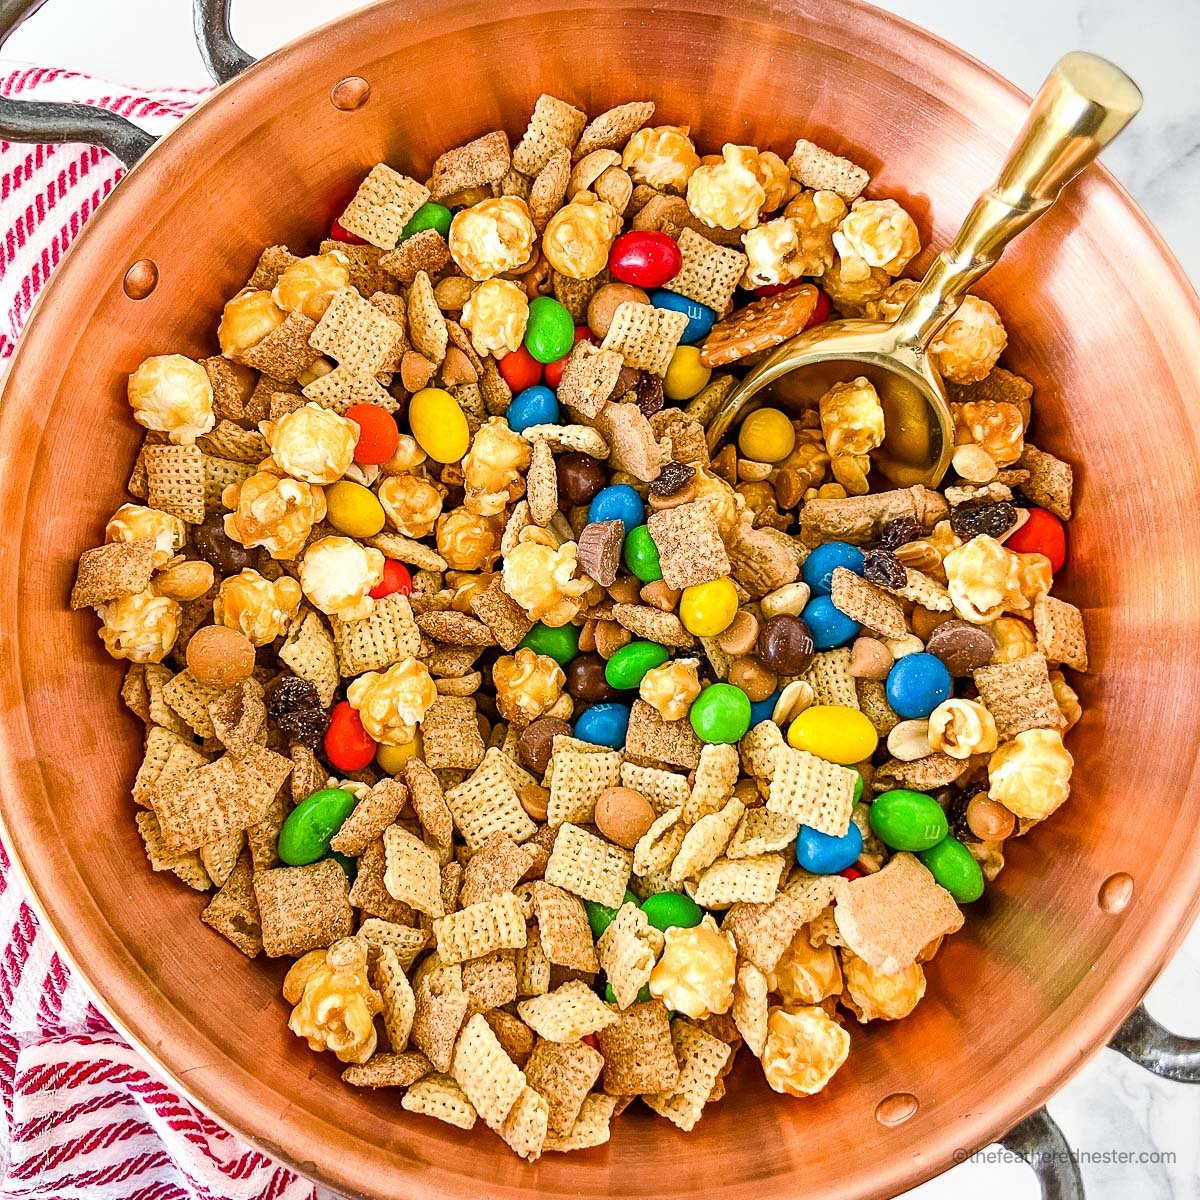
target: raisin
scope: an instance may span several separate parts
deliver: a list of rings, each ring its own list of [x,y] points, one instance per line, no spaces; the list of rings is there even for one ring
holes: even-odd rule
[[[652,372],[642,371],[639,376],[635,389],[635,400],[639,409],[647,418],[663,410],[665,397],[662,378]]]
[[[277,718],[278,727],[289,739],[303,744],[314,750],[320,746],[329,724],[329,714],[323,709],[318,707],[296,710],[283,713]]]
[[[943,807],[946,809],[950,835],[963,842],[978,843],[979,839],[971,830],[967,821],[966,812],[971,797],[965,792],[957,790]]]
[[[884,524],[881,530],[879,541],[881,548],[888,550],[893,550],[902,545],[918,539],[924,535],[921,525],[914,517],[898,517]]]
[[[648,489],[650,493],[659,496],[669,496],[673,495],[686,485],[695,475],[695,468],[675,461],[671,461],[663,466],[658,477],[650,483]]]
[[[192,529],[191,538],[193,546],[202,559],[210,564],[220,576],[234,575],[247,568],[252,567],[259,561],[255,549],[249,549],[234,541],[225,534],[222,517],[217,516]]]
[[[863,576],[867,581],[882,587],[894,589],[903,588],[907,582],[907,570],[890,549],[873,549],[864,552],[864,561]]]
[[[967,540],[979,535],[998,537],[1007,532],[1017,522],[1017,510],[1010,502],[969,501],[952,509],[950,517],[951,528],[958,537]]]
[[[274,681],[267,690],[266,698],[269,715],[279,723],[281,717],[289,713],[321,708],[318,691],[313,684],[292,674],[284,674]]]

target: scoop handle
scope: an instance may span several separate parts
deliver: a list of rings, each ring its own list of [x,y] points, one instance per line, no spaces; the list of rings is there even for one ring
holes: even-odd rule
[[[976,200],[953,243],[936,259],[897,320],[895,327],[899,343],[924,350],[957,308],[965,292],[995,264],[1008,244],[1052,205],[1066,185],[1118,135],[1142,107],[1142,95],[1136,84],[1113,63],[1085,51],[1072,51],[1059,60],[1041,86],[994,185]]]

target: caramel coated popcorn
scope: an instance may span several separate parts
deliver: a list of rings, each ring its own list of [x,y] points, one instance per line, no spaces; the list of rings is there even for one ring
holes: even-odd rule
[[[710,915],[697,925],[688,928],[677,926],[667,929],[664,935],[664,949],[649,979],[650,993],[670,1009],[696,1020],[728,1012],[732,1005],[736,971],[736,952],[731,939],[719,929]]]
[[[328,307],[334,293],[348,285],[350,281],[349,259],[342,251],[332,250],[327,253],[297,259],[284,270],[271,293],[272,300],[281,309],[288,312],[298,312],[313,321],[319,321]]]
[[[833,242],[842,262],[842,275],[847,281],[867,279],[872,268],[879,268],[894,278],[920,250],[920,238],[915,222],[894,200],[870,200],[858,199],[833,235]]]
[[[792,1011],[776,1007],[769,1012],[767,1037],[762,1058],[765,1078],[774,1091],[796,1096],[812,1095],[821,1090],[846,1059],[850,1048],[850,1034],[820,1007],[803,1007]]]
[[[319,539],[311,544],[304,553],[299,570],[300,584],[307,599],[322,612],[345,621],[358,620],[369,615],[375,603],[369,593],[383,579],[384,555],[377,549],[363,546],[348,537],[333,536]]]
[[[554,627],[568,624],[580,610],[582,597],[589,588],[588,581],[576,577],[576,543],[567,542],[557,548],[539,539],[522,535],[522,539],[504,559],[503,584],[505,592],[523,608],[530,619]]]
[[[136,422],[148,429],[166,433],[173,443],[188,445],[214,428],[213,390],[208,374],[200,364],[182,355],[172,354],[150,357],[143,361],[128,379],[128,396]]]
[[[389,526],[410,538],[429,537],[442,513],[445,488],[433,480],[414,474],[397,474],[385,477],[378,485],[377,495]]]
[[[565,674],[556,661],[527,647],[522,647],[513,654],[500,657],[493,666],[492,672],[497,701],[497,707],[502,717],[519,725],[525,725],[551,710],[563,692]]]
[[[884,413],[876,390],[865,377],[861,376],[847,383],[836,384],[819,399],[819,410],[822,431],[835,477],[849,495],[864,495],[868,489],[866,477],[869,469],[869,451],[881,445],[884,437]]]
[[[701,692],[698,669],[699,664],[697,659],[675,659],[645,673],[639,686],[639,697],[654,708],[665,721],[680,720],[686,716],[692,704]]]
[[[124,596],[96,609],[101,621],[100,635],[110,656],[136,663],[157,663],[162,661],[174,646],[180,628],[181,608],[176,601],[148,590]]]
[[[223,356],[234,359],[256,346],[285,321],[287,314],[274,301],[271,292],[263,290],[255,291],[247,289],[226,302],[218,329],[218,340]]]
[[[232,540],[248,548],[263,546],[274,559],[287,560],[295,558],[304,547],[315,524],[324,519],[327,510],[323,488],[287,476],[276,470],[261,469],[239,484],[230,484],[222,493],[222,502],[228,510],[224,518],[224,532]]]
[[[1031,729],[1020,733],[993,753],[988,762],[989,795],[1018,817],[1030,820],[1042,820],[1049,816],[1068,798],[1074,759],[1063,743],[1062,735],[1055,729]]]
[[[501,196],[482,200],[458,213],[451,224],[448,242],[451,255],[458,266],[470,279],[481,282],[503,273],[516,270],[529,260],[533,250],[536,233],[528,208],[523,200],[515,196]]]
[[[967,295],[949,322],[940,331],[929,349],[943,376],[954,383],[966,384],[978,382],[987,377],[1007,344],[1007,335],[998,313],[990,303],[972,295]]]
[[[687,185],[687,204],[692,213],[710,227],[726,229],[752,229],[759,223],[759,214],[766,204],[766,191],[759,177],[757,153],[751,148],[725,144],[720,162],[698,167],[691,175]]]
[[[829,997],[840,994],[844,985],[840,961],[836,949],[828,944],[819,947],[812,945],[807,924],[797,934],[767,976],[770,991],[778,995],[786,1006],[792,1007],[818,1004]]]
[[[127,503],[121,506],[108,521],[105,530],[105,542],[131,542],[146,538],[153,538],[155,542],[154,563],[156,567],[164,567],[184,545],[186,537],[186,526],[177,516],[143,505]]]
[[[893,974],[886,974],[876,970],[852,952],[846,949],[841,952],[845,983],[845,995],[851,1008],[863,1023],[873,1020],[899,1020],[909,1015],[925,994],[926,982],[922,965],[916,962]]]
[[[424,664],[412,658],[405,658],[383,672],[367,672],[353,681],[347,689],[347,698],[352,708],[358,711],[363,727],[370,736],[383,745],[404,745],[413,742],[420,724],[437,697],[437,689]]]
[[[368,981],[366,943],[356,938],[346,938],[325,949],[313,950],[297,960],[288,971],[283,984],[283,998],[294,1007],[288,1023],[293,1033],[304,1038],[313,1051],[332,1051],[339,1060],[348,1063],[365,1063],[374,1053],[378,1042],[374,1019],[383,1009],[383,999]]]
[[[464,505],[471,513],[486,517],[501,514],[524,493],[524,474],[530,465],[531,451],[529,443],[513,432],[503,418],[493,417],[478,430],[473,439],[471,447],[462,460],[465,489]]]
[[[491,278],[481,283],[474,289],[462,308],[462,325],[470,332],[473,349],[480,355],[511,353],[520,349],[527,325],[529,313],[528,296],[519,285],[509,280]]]
[[[286,574],[273,581],[265,578],[256,570],[247,567],[237,575],[224,578],[213,603],[213,622],[241,631],[255,647],[265,645],[283,635],[297,614],[302,597],[301,584]]]
[[[683,193],[693,173],[701,163],[686,126],[659,126],[638,130],[627,142],[620,162],[635,183],[648,185],[657,189]]]
[[[621,218],[613,207],[602,200],[590,199],[581,195],[557,211],[547,224],[542,236],[542,248],[548,262],[560,274],[572,279],[589,280],[598,275],[607,264],[611,246],[621,228]]]
[[[273,461],[279,469],[295,478],[311,484],[328,485],[340,479],[351,466],[360,429],[354,422],[314,403],[309,403],[273,421],[263,422],[261,430],[269,445]]]
[[[928,721],[929,746],[934,751],[941,751],[953,758],[966,759],[975,754],[989,753],[997,747],[997,731],[995,721],[988,709],[978,701],[960,697],[954,697],[941,703],[930,715]]]
[[[495,518],[473,513],[465,508],[459,508],[438,518],[436,525],[437,550],[450,568],[463,571],[475,571],[490,567],[498,556],[502,528]]]
[[[1039,554],[1019,554],[1007,549],[995,539],[987,535],[979,535],[945,555],[943,562],[949,594],[959,615],[965,619],[980,624],[991,622],[1005,612],[1025,612],[1030,610],[1037,595],[1049,589],[1051,578],[1048,559]]]

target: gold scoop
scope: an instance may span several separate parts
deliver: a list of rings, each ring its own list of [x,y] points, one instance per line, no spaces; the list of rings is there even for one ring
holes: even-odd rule
[[[884,445],[872,455],[873,463],[895,485],[938,484],[948,468],[954,448],[954,429],[944,383],[928,351],[939,330],[949,321],[967,290],[991,269],[1009,243],[1053,204],[1065,186],[1119,134],[1142,106],[1142,94],[1134,82],[1115,65],[1090,53],[1075,50],[1061,58],[1040,88],[994,186],[976,200],[953,243],[937,257],[894,323],[851,319],[837,320],[811,328],[779,346],[732,390],[707,430],[710,447],[715,448],[734,421],[760,404],[751,397],[787,375],[788,379],[771,397],[785,408],[812,407],[831,384],[864,375],[875,385],[885,413]]]

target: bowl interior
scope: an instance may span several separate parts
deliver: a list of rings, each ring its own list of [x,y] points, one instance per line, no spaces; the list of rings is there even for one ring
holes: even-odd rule
[[[657,122],[689,124],[706,151],[730,140],[788,152],[798,135],[847,152],[872,170],[874,193],[897,197],[918,219],[926,246],[943,246],[978,190],[989,182],[1025,106],[1016,92],[956,51],[887,15],[843,0],[688,0],[646,7],[595,0],[517,1],[504,6],[449,2],[428,18],[397,2],[362,10],[269,59],[213,98],[119,187],[64,264],[27,330],[0,407],[0,488],[9,525],[0,549],[0,775],[7,837],[67,952],[123,1027],[206,1109],[262,1146],[345,1192],[376,1196],[694,1196],[718,1181],[727,1196],[887,1195],[943,1169],[955,1148],[977,1146],[1040,1102],[1117,1025],[1176,943],[1200,885],[1200,833],[1185,808],[1196,774],[1197,620],[1186,603],[1200,592],[1200,563],[1188,549],[1197,518],[1197,300],[1146,222],[1105,174],[1092,170],[1056,209],[1018,242],[980,290],[1001,309],[1011,338],[1006,361],[1036,383],[1034,441],[1077,464],[1077,510],[1064,593],[1087,612],[1095,673],[1081,683],[1086,715],[1070,742],[1077,764],[1072,800],[1050,823],[1012,846],[1006,871],[929,969],[928,997],[901,1025],[854,1028],[851,1060],[823,1095],[803,1102],[774,1097],[747,1063],[691,1138],[650,1116],[623,1119],[610,1146],[524,1166],[486,1129],[468,1134],[402,1113],[394,1096],[346,1089],[330,1056],[314,1056],[287,1031],[279,964],[248,962],[196,919],[204,900],[145,867],[128,790],[139,754],[139,725],[118,704],[121,669],[99,650],[93,615],[65,609],[75,561],[119,503],[138,438],[124,399],[125,376],[149,353],[214,354],[216,315],[269,243],[312,248],[368,167],[381,159],[423,178],[438,151],[503,124],[516,138],[541,90],[596,111],[630,98],[654,98]],[[139,257],[155,260],[162,281],[146,301],[127,299],[120,280]],[[352,113],[332,108],[328,89],[348,73],[371,82],[370,102]],[[1134,876],[1134,901],[1118,916],[1097,906],[1100,884],[1118,870]],[[920,1105],[906,1124],[887,1129],[873,1116],[880,1099],[911,1092]]]

